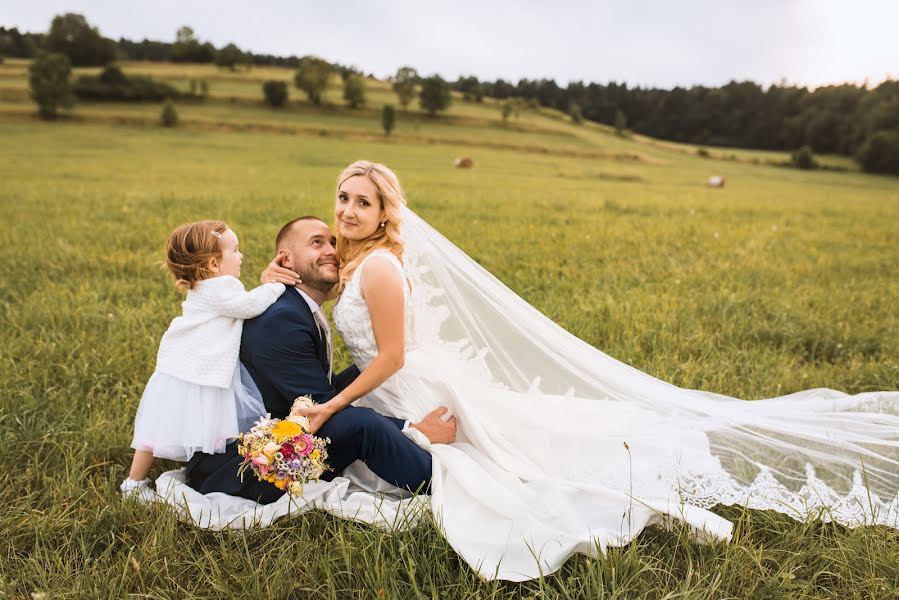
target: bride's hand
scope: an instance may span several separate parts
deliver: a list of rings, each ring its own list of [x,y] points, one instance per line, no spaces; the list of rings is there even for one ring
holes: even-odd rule
[[[282,283],[288,286],[293,286],[303,282],[297,273],[282,266],[281,262],[285,256],[283,252],[279,252],[277,256],[272,260],[263,272],[260,278],[262,283],[267,283],[271,282]]]
[[[293,415],[306,416],[309,421],[309,433],[315,435],[318,431],[337,410],[335,403],[331,401],[319,404],[316,404],[309,408],[301,407],[296,408],[290,413]]]

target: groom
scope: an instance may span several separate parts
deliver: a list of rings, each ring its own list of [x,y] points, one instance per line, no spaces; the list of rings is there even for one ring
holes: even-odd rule
[[[338,278],[338,266],[333,234],[325,223],[315,217],[301,217],[285,225],[276,238],[276,251],[285,257],[283,265],[298,273],[303,283],[288,288],[280,298],[261,315],[244,323],[240,358],[260,390],[266,410],[275,418],[286,418],[296,397],[309,394],[316,403],[327,402],[355,379],[360,370],[353,366],[338,374],[331,374],[329,345],[330,330],[321,307]],[[321,477],[330,481],[356,460],[362,460],[376,475],[394,485],[414,491],[427,491],[431,473],[431,456],[401,432],[407,425],[416,428],[433,443],[449,443],[455,438],[455,422],[440,418],[447,409],[437,409],[418,423],[409,425],[402,420],[383,416],[367,408],[350,406],[336,413],[318,430],[317,435],[330,438],[328,463],[332,469]],[[246,473],[242,482],[237,472],[242,459],[232,442],[221,455],[196,453],[187,465],[188,485],[201,493],[220,492],[252,499],[264,504],[274,502],[285,493],[270,483],[258,481],[252,473]]]

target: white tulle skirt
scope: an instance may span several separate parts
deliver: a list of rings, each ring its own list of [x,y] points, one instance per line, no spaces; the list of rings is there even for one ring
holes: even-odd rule
[[[241,431],[246,431],[265,411],[258,389],[243,365],[238,362],[229,388],[221,388],[195,384],[155,371],[145,388],[135,419],[134,437],[131,445],[133,449],[152,452],[155,457],[183,461],[188,461],[195,452],[216,453],[223,452],[227,443],[236,438]]]

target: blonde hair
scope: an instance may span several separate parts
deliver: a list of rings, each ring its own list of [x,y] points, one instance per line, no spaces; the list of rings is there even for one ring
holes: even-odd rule
[[[183,292],[193,288],[197,282],[212,277],[214,274],[210,267],[213,259],[222,260],[221,236],[229,229],[224,222],[216,220],[206,220],[184,224],[178,227],[171,233],[166,244],[166,256],[165,265],[174,277],[176,288]]]
[[[406,203],[398,178],[391,170],[384,165],[367,161],[356,161],[347,167],[337,179],[337,191],[346,180],[356,176],[365,176],[375,185],[381,208],[384,212],[385,226],[377,228],[373,234],[360,242],[351,250],[349,241],[341,235],[338,227],[336,248],[340,266],[340,276],[338,290],[342,291],[352,275],[363,259],[376,249],[387,249],[403,262],[404,242],[401,235],[402,208]]]

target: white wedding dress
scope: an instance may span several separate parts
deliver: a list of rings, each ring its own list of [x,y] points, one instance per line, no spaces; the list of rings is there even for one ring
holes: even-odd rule
[[[374,392],[356,402],[389,415],[417,420],[436,406],[447,405],[459,421],[455,444],[429,446],[433,459],[432,496],[411,497],[381,481],[358,461],[332,482],[310,483],[301,499],[284,498],[267,506],[221,494],[200,495],[184,485],[182,471],[167,472],[156,483],[161,496],[199,526],[219,529],[265,525],[288,513],[297,514],[315,508],[387,529],[413,526],[428,504],[452,547],[486,579],[526,580],[553,572],[573,553],[595,554],[627,543],[646,526],[678,520],[693,528],[699,539],[729,539],[732,524],[707,509],[717,504],[776,510],[801,520],[814,516],[848,525],[881,524],[899,528],[899,392],[877,392],[850,396],[834,390],[816,389],[767,400],[749,401],[673,386],[617,361],[560,328],[512,292],[409,210],[404,209],[404,264],[384,254],[406,277],[406,365]],[[359,368],[364,368],[377,353],[367,308],[358,288],[363,265],[350,280],[333,312],[334,321]]]
[[[848,396],[833,390],[814,390],[770,400],[750,402],[675,387],[612,359],[561,329],[514,294],[414,214],[404,210],[404,263],[385,250],[371,254],[389,261],[406,277],[406,365],[376,390],[355,403],[388,415],[418,420],[437,406],[448,406],[459,424],[456,443],[429,446],[433,459],[431,507],[450,544],[482,577],[522,581],[555,571],[574,552],[594,554],[626,543],[647,526],[676,518],[692,527],[700,539],[730,539],[731,523],[706,509],[716,504],[740,504],[783,512],[802,520],[813,512],[849,525],[869,523],[899,525],[899,391]],[[361,370],[378,354],[368,310],[359,290],[364,261],[349,281],[333,311],[334,323]]]

